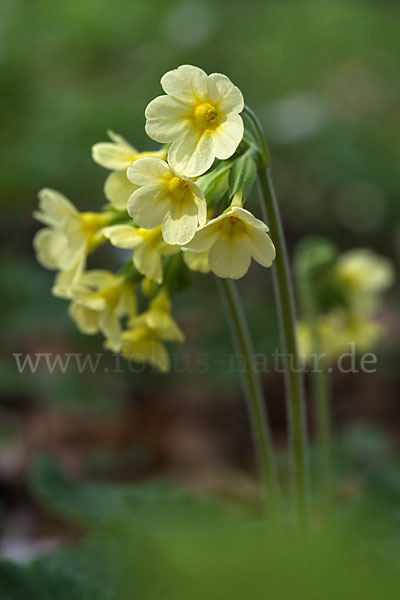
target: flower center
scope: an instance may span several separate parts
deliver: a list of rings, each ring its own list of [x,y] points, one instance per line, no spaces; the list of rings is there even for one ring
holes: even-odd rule
[[[87,249],[88,253],[92,252],[102,241],[102,235],[100,234],[100,230],[107,225],[112,217],[111,212],[110,214],[104,213],[102,214],[87,212],[80,214],[81,222],[81,232],[85,235],[87,243]]]
[[[139,228],[138,231],[143,239],[144,243],[148,246],[156,247],[162,239],[162,230],[161,225],[152,229],[148,229]]]
[[[362,287],[364,280],[363,273],[357,272],[354,270],[350,271],[346,271],[339,274],[339,277],[345,286],[349,288],[353,291],[358,291]]]
[[[214,129],[218,126],[219,120],[219,116],[215,106],[209,103],[202,103],[197,106],[194,111],[194,120],[199,129],[203,130],[210,129]]]
[[[133,343],[152,343],[158,341],[158,337],[156,331],[146,325],[134,325],[133,329],[128,332],[127,337],[129,336]]]
[[[98,291],[97,293],[98,297],[104,299],[107,305],[110,310],[114,310],[119,301],[121,294],[123,291],[123,287],[120,285],[116,285],[114,286],[108,287]]]
[[[221,225],[221,229],[224,234],[231,237],[238,236],[245,232],[245,226],[241,219],[235,216],[231,216],[224,219]]]
[[[168,190],[176,200],[180,201],[184,201],[190,193],[189,182],[176,176],[173,176],[168,183]]]

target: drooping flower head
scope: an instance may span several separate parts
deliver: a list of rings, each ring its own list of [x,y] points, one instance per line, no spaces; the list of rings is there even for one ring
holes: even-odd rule
[[[134,248],[133,257],[133,261],[139,272],[148,278],[161,284],[163,277],[162,260],[162,256],[173,254],[179,251],[179,247],[170,245],[164,242],[162,235],[161,226],[150,230],[142,228],[137,228],[130,225],[117,225],[108,227],[103,230],[103,234],[115,247],[127,249]]]
[[[103,333],[107,341],[107,347],[115,351],[119,351],[121,342],[121,318],[126,316],[132,318],[137,312],[134,294],[135,288],[133,284],[128,282],[123,278],[108,271],[102,270],[94,270],[83,273],[77,284],[73,287],[72,292],[73,301],[70,306],[69,313],[82,333],[88,334]]]
[[[71,284],[78,279],[84,268],[87,254],[93,251],[104,239],[101,232],[102,228],[108,224],[111,218],[111,214],[86,212],[81,214],[66,197],[57,191],[45,188],[39,192],[39,210],[34,213],[34,217],[47,226],[39,231],[35,236],[33,243],[38,261],[46,268],[60,271],[63,275],[59,280],[58,295],[68,295],[68,290]]]
[[[129,321],[129,329],[123,333],[121,351],[124,356],[129,359],[140,363],[147,362],[162,372],[167,372],[170,368],[170,360],[166,348],[162,342],[166,341],[183,343],[184,339],[184,335],[173,319],[170,313],[170,299],[163,288],[150,304],[149,310],[135,317]]]
[[[239,114],[244,108],[243,96],[239,89],[224,75],[217,73],[207,75],[202,69],[189,65],[184,65],[168,72],[161,78],[161,85],[167,95],[157,97],[146,107],[146,132],[154,140],[164,143],[172,143],[168,152],[168,161],[173,169],[190,177],[199,176],[210,168],[215,158],[227,159],[235,152],[243,136],[243,122]]]
[[[360,248],[347,251],[340,256],[336,265],[336,271],[341,282],[348,290],[351,294],[362,295],[367,293],[376,294],[382,292],[392,284],[394,279],[394,273],[393,266],[387,258],[378,255],[371,250],[366,248]]]
[[[313,323],[301,320],[298,324],[299,345],[303,354],[307,356],[312,352],[316,353],[314,338],[316,334],[321,351],[327,352],[328,359],[332,359],[349,350],[349,344],[354,343],[356,352],[372,350],[382,337],[383,327],[375,317],[375,313],[380,303],[380,295],[390,286],[394,279],[394,269],[389,260],[366,248],[351,249],[337,256],[335,248],[329,242],[317,240],[317,245],[309,247],[318,249],[322,247],[322,252],[313,254],[319,259],[316,266],[324,265],[325,271],[318,270],[318,277],[309,277],[316,302],[316,307],[319,312]],[[320,261],[321,257],[327,257],[326,262]],[[305,245],[300,251],[304,251]]]
[[[147,229],[151,229],[162,224],[162,232],[164,240],[169,244],[185,245],[193,238],[198,225],[204,225],[206,221],[207,206],[202,192],[199,186],[190,179],[176,172],[163,160],[155,158],[143,158],[135,162],[132,166],[128,168],[127,175],[130,181],[140,187],[131,196],[128,202],[128,212],[136,224]]]
[[[371,351],[379,341],[382,336],[383,331],[382,326],[367,315],[359,314],[353,312],[339,309],[325,314],[319,315],[316,319],[314,326],[319,339],[320,347],[320,351],[325,353],[328,361],[334,360],[341,354],[350,350],[353,343],[357,352]],[[297,325],[297,336],[300,353],[305,360],[310,359],[312,355],[317,356],[315,348],[313,346],[313,333],[309,324],[305,321],[300,321]]]
[[[105,181],[104,189],[104,193],[107,199],[116,210],[126,210],[128,200],[133,191],[138,188],[127,178],[126,172],[127,168],[137,160],[144,157],[155,157],[166,158],[166,150],[150,152],[140,152],[133,147],[126,139],[110,130],[107,133],[112,142],[104,142],[96,143],[92,148],[92,156],[95,162],[104,167],[112,171]]]
[[[238,206],[231,206],[230,208],[198,230],[193,239],[186,247],[190,250],[198,252],[208,251],[208,260],[210,269],[219,277],[226,278],[238,279],[245,275],[250,265],[252,258],[265,267],[270,267],[275,257],[275,248],[267,233],[268,229],[267,225],[252,215],[249,211]]]

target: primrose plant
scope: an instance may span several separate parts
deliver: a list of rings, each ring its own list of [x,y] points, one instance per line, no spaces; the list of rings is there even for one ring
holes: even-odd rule
[[[69,314],[83,334],[104,334],[105,347],[134,361],[145,362],[164,372],[171,368],[165,342],[184,342],[184,335],[171,316],[171,302],[189,270],[215,274],[237,350],[246,358],[243,381],[254,431],[266,501],[271,519],[275,518],[278,492],[268,424],[258,376],[253,368],[253,351],[239,297],[232,281],[245,276],[253,259],[266,268],[274,264],[275,291],[284,355],[287,359],[286,377],[297,514],[302,524],[307,521],[306,443],[303,416],[303,395],[295,330],[296,324],[291,281],[279,213],[269,169],[269,155],[257,117],[244,103],[242,92],[224,75],[217,73],[209,75],[196,66],[184,65],[165,74],[160,81],[165,94],[151,101],[146,109],[146,131],[149,137],[163,145],[158,150],[139,152],[122,137],[109,131],[110,141],[95,144],[92,150],[94,161],[110,171],[103,187],[107,203],[99,213],[79,212],[67,198],[55,190],[43,189],[39,194],[39,209],[34,216],[46,226],[37,233],[34,240],[38,261],[46,268],[57,271],[52,293],[69,301]],[[128,251],[126,263],[117,273],[99,269],[87,271],[87,256],[105,242]],[[263,221],[245,207],[251,188],[258,176]],[[148,303],[146,310],[139,313],[136,298],[140,288]],[[245,129],[242,114],[247,118],[251,130]]]

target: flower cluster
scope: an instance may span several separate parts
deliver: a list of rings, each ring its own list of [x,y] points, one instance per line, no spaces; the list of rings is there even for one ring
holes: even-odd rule
[[[318,304],[317,309],[319,313],[314,323],[315,331],[320,341],[320,350],[325,353],[329,359],[334,359],[343,352],[349,350],[349,343],[353,342],[358,351],[372,350],[382,335],[382,328],[375,316],[381,301],[381,295],[394,281],[394,270],[389,260],[376,254],[368,249],[361,248],[347,251],[335,258],[325,270],[325,275],[318,274],[319,283],[314,283],[313,290]],[[302,321],[298,325],[298,336],[301,355],[307,356],[314,351],[312,330],[309,323]]]
[[[259,150],[251,136],[244,136],[244,124],[240,114],[244,108],[243,93],[224,75],[216,73],[209,75],[197,67],[184,65],[165,74],[160,81],[165,94],[154,99],[146,108],[146,131],[150,138],[165,145],[154,151],[139,152],[121,135],[108,131],[110,141],[95,144],[92,149],[93,160],[110,171],[105,181],[104,192],[108,205],[99,213],[80,213],[69,200],[56,191],[45,189],[39,193],[39,209],[34,216],[47,226],[36,234],[34,244],[38,260],[44,267],[57,271],[53,291],[54,295],[71,300],[69,314],[83,333],[91,334],[102,332],[106,347],[133,360],[149,363],[162,371],[168,370],[169,362],[163,342],[183,342],[183,335],[172,319],[170,299],[183,279],[182,271],[213,272],[217,277],[239,279],[247,273],[252,259],[268,268],[275,258],[275,248],[268,234],[268,226],[243,207],[255,177]],[[116,274],[103,270],[87,269],[87,257],[101,244],[109,241],[113,247],[132,250],[132,257]],[[135,294],[149,302],[148,308],[139,314]]]

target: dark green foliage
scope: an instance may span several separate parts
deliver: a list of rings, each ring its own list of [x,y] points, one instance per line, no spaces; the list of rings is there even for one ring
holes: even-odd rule
[[[207,522],[211,519],[219,520],[229,518],[229,514],[214,502],[199,499],[161,482],[143,485],[123,484],[116,485],[97,483],[75,483],[64,476],[53,459],[46,456],[37,462],[32,474],[32,488],[39,501],[51,511],[69,520],[89,526],[96,526],[128,520],[140,527],[168,528],[177,514],[184,516],[196,512],[197,518]]]
[[[340,510],[332,527],[315,528],[306,539],[297,533],[290,524],[285,524],[282,530],[274,533],[263,520],[240,516],[233,516],[217,505],[159,484],[139,486],[111,486],[96,484],[74,484],[63,476],[54,463],[46,459],[37,465],[33,479],[37,495],[47,507],[58,514],[87,525],[96,525],[96,530],[80,547],[65,549],[39,561],[43,570],[58,569],[69,582],[69,577],[94,582],[111,598],[119,599],[166,597],[170,600],[210,598],[241,600],[251,590],[251,597],[260,600],[267,594],[272,597],[305,599],[317,598],[354,600],[357,596],[366,600],[377,598],[384,586],[386,599],[396,598],[400,579],[395,557],[398,551],[394,536],[379,537],[369,516],[367,521],[361,510],[340,517]],[[389,569],[385,565],[388,552],[392,557]]]
[[[68,574],[61,568],[51,564],[41,563],[36,563],[26,566],[19,565],[6,561],[0,561],[0,600],[113,600],[113,596],[105,592],[94,580],[90,582],[83,578]]]

